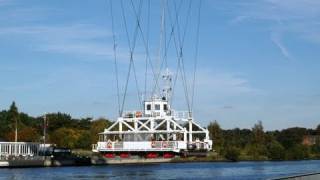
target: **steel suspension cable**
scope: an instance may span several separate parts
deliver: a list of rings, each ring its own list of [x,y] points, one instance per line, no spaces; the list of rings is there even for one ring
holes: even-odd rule
[[[122,0],[120,1],[121,7],[122,17],[124,22],[126,34],[127,39],[130,52],[130,59],[128,72],[127,74],[125,87],[123,99],[122,98],[121,115],[123,112],[124,106],[127,93],[128,85],[130,77],[131,71],[133,60],[133,54],[135,46],[135,43],[137,34],[138,22],[137,24],[134,31],[134,42],[132,46],[131,43],[130,38],[128,30],[126,17],[124,11],[123,2]],[[142,1],[140,0],[140,4],[142,4]],[[141,13],[141,9],[140,7],[140,11]]]
[[[119,117],[121,114],[120,104],[120,100],[119,83],[118,71],[117,58],[117,52],[116,48],[117,48],[115,35],[114,28],[114,20],[113,9],[113,5],[112,0],[109,0],[110,8],[111,24],[112,33],[113,41],[113,46],[114,62],[115,71],[116,81],[117,97],[118,109]]]
[[[134,40],[133,43],[134,43],[131,51],[132,53],[132,54],[131,58],[133,71],[136,85],[138,96],[138,98],[141,110],[142,110],[143,106],[142,100],[141,99],[141,95],[138,81],[136,73],[136,69],[134,64],[133,55],[136,44],[136,40],[137,36],[138,35],[134,36]],[[136,26],[139,27],[140,27],[140,21],[142,6],[142,0],[140,0],[139,7],[139,15],[136,20]],[[133,9],[134,8],[134,4],[132,4]]]
[[[176,23],[175,21],[173,24],[171,22],[171,30],[169,38],[168,45],[164,45],[166,46],[165,48],[164,57],[161,63],[160,69],[162,69],[163,65],[164,62],[165,64],[165,66],[168,67],[167,62],[167,57],[168,49],[170,46],[170,44],[171,40],[174,35],[174,31]],[[159,83],[160,75],[159,73],[158,76],[156,78],[156,84],[158,84]],[[178,14],[179,14],[182,3],[182,1],[180,1]],[[152,93],[154,93],[156,89],[156,86],[154,86]],[[168,7],[168,1],[166,1],[165,6],[166,7]],[[166,9],[168,9],[168,13],[170,13],[169,10],[169,8]]]
[[[189,112],[191,111],[189,95],[188,90],[188,84],[186,78],[185,70],[184,66],[183,49],[183,45],[184,39],[183,41],[181,40],[180,31],[179,20],[178,15],[179,17],[178,10],[179,10],[181,6],[177,9],[177,7],[175,2],[174,0],[175,14],[175,20],[177,23],[177,29],[178,29],[177,33],[178,39],[178,43],[174,35],[174,42],[176,49],[178,60],[177,72],[175,77],[174,84],[173,88],[175,88],[176,83],[178,74],[180,73],[182,79],[183,89],[184,87],[185,96]],[[191,4],[191,2],[190,0],[189,7],[187,14],[188,13],[187,17],[189,17]],[[187,26],[189,18],[187,18],[186,21],[187,21],[186,24]],[[183,35],[184,37],[186,33],[184,31]],[[172,23],[171,14],[170,16],[171,21]],[[183,29],[186,31],[187,28]],[[183,36],[182,38],[184,38]],[[179,45],[177,44],[179,43]],[[174,91],[173,92],[174,94]]]
[[[201,10],[202,0],[199,0],[198,10],[197,25],[196,36],[195,51],[194,68],[193,80],[192,87],[191,107],[191,111],[193,111],[194,99],[195,86],[196,76],[198,60],[199,38],[200,25],[201,15]]]
[[[138,24],[138,28],[141,35],[142,40],[145,48],[146,54],[148,57],[148,59],[150,66],[153,76],[153,77],[154,82],[156,78],[156,74],[152,63],[151,60],[149,52],[149,48],[144,37],[144,34],[140,24]],[[137,17],[137,13],[134,7],[133,8],[134,12],[136,17]],[[159,87],[158,83],[157,86]],[[131,1],[132,3],[132,0]]]
[[[174,22],[173,21],[171,15],[171,11],[169,7],[168,1],[167,0],[168,13],[170,21],[171,29],[171,33],[174,39],[174,41],[176,41],[175,36],[176,36],[175,33],[175,28],[176,30],[175,26],[177,23],[176,18]],[[175,74],[174,81],[172,89],[172,96],[170,104],[171,106],[172,104],[175,91],[175,88],[179,72],[180,64],[180,59],[178,58],[177,70]],[[179,14],[180,10],[181,5],[182,7],[182,1],[180,1],[179,7],[178,9],[178,13],[177,11],[175,12]],[[177,48],[176,45],[175,48]]]
[[[147,80],[148,68],[148,58],[146,55],[145,62],[145,77],[144,92],[144,96],[145,100],[147,96],[147,82],[148,78]],[[147,45],[149,48],[149,35],[150,31],[149,33],[150,21],[150,1],[148,1],[148,5],[147,16],[148,17],[147,20]]]
[[[189,112],[191,112],[190,100],[188,88],[188,84],[186,75],[185,70],[184,60],[183,51],[185,37],[189,21],[189,18],[191,10],[192,1],[189,1],[189,6],[187,12],[186,23],[184,29],[183,35],[182,36],[182,40],[180,36],[180,30],[178,34],[179,46],[180,51],[179,54],[181,63],[181,67],[180,72],[181,70],[181,75],[185,92],[186,99]],[[178,22],[178,15],[176,12],[176,18]],[[180,29],[179,27],[179,23],[177,23],[178,29]],[[175,7],[176,10],[176,3],[174,3]]]

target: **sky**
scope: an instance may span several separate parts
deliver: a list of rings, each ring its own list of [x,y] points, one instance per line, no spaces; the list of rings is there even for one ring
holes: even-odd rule
[[[237,1],[203,0],[201,6],[198,53],[196,59],[197,21],[198,1],[192,1],[190,16],[188,16],[189,1],[175,1],[177,6],[182,2],[181,9],[178,19],[181,28],[176,28],[176,39],[186,34],[183,48],[188,88],[191,93],[194,68],[194,60],[197,59],[194,104],[193,113],[198,122],[204,126],[216,119],[223,128],[250,128],[258,121],[262,121],[265,129],[270,130],[299,126],[314,129],[320,122],[320,60],[320,1],[310,0],[241,0]],[[46,0],[0,0],[0,109],[7,109],[14,100],[21,111],[34,116],[39,116],[47,112],[66,112],[75,117],[106,117],[114,120],[117,116],[118,106],[114,63],[113,36],[116,37],[117,57],[121,98],[123,94],[130,60],[128,37],[133,48],[136,23],[136,16],[129,1],[123,1],[128,32],[127,36],[125,26],[119,1],[112,1],[113,8],[114,26],[111,26],[110,0]],[[141,6],[140,20],[142,33],[138,30],[134,53],[137,81],[141,92],[144,86],[146,50],[145,42],[148,42],[150,60],[156,65],[164,50],[159,50],[162,32],[166,33],[168,39],[174,10],[173,1],[169,1],[172,18],[167,12],[163,30],[160,25],[161,8],[163,4],[157,1],[149,1],[143,0]],[[138,102],[136,85],[133,71],[131,72],[125,110],[137,108]],[[173,107],[179,110],[187,110],[181,80],[178,80]],[[168,64],[174,75],[177,61],[176,50],[172,39],[168,46]],[[140,0],[133,0],[134,7],[138,10]],[[149,66],[148,77],[153,77]],[[147,89],[151,87],[150,82]]]

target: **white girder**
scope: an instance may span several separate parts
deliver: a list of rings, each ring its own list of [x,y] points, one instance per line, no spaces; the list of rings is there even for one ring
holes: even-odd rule
[[[207,134],[207,130],[206,129],[202,127],[191,119],[188,120],[189,124],[189,128],[183,127],[181,124],[177,123],[181,120],[175,120],[173,116],[168,116],[163,118],[151,117],[143,117],[123,118],[121,117],[113,124],[102,133],[100,133],[101,135],[116,134],[135,134],[143,133],[141,134],[156,133],[164,133],[171,134],[170,137],[175,137],[175,135],[170,133],[185,133],[189,134],[189,139],[186,141],[192,141],[192,134]],[[194,127],[198,128],[198,130],[192,130],[193,126]],[[126,130],[122,130],[125,126]],[[133,127],[131,124],[128,123],[133,123]],[[115,126],[119,125],[119,127]],[[208,139],[208,137],[205,138]]]

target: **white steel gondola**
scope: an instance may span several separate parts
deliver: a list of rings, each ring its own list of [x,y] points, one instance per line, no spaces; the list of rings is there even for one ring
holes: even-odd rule
[[[212,149],[212,140],[210,140],[208,130],[202,127],[194,121],[191,112],[185,111],[176,111],[170,107],[169,100],[168,102],[170,87],[163,90],[165,96],[160,98],[156,96],[153,97],[149,100],[144,102],[144,111],[133,111],[123,112],[121,117],[119,117],[115,123],[98,135],[100,136],[98,144],[94,146],[93,151],[104,153],[116,153],[163,152],[169,152],[181,155],[190,152],[205,152]],[[172,76],[168,73],[162,77],[170,81]]]

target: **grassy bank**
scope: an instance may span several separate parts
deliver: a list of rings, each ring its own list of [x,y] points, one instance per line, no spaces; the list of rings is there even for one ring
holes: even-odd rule
[[[184,162],[227,162],[246,161],[276,161],[274,160],[265,156],[258,156],[256,157],[244,154],[244,153],[239,154],[239,158],[238,156],[237,159],[231,160],[226,158],[226,157],[219,154],[215,152],[209,152],[207,156],[205,157],[177,157],[172,159],[171,162],[175,163]],[[74,155],[81,157],[85,157],[102,156],[98,153],[95,153],[89,150],[80,149],[76,149],[72,151]],[[310,156],[310,157],[302,159],[283,159],[277,160],[277,161],[294,160],[320,160],[319,156]]]

